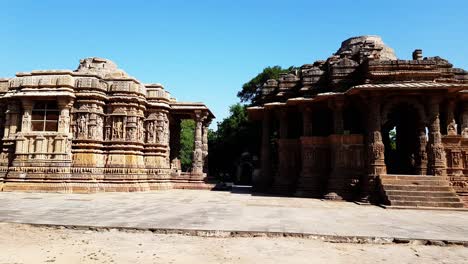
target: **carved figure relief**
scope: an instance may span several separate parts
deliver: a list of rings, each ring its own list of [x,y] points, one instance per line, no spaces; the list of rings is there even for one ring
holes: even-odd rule
[[[59,118],[59,131],[65,131],[69,129],[67,129],[70,125],[70,117],[68,116],[61,115]]]
[[[103,138],[103,120],[101,116],[99,115],[97,115],[96,120],[96,136],[98,140],[102,140]]]
[[[149,143],[153,143],[154,141],[154,123],[155,122],[151,121],[149,123],[148,121],[147,134],[147,142]]]
[[[136,136],[137,136],[136,129],[135,127],[132,127],[128,129],[127,140],[133,141],[137,139]]]
[[[373,159],[375,160],[373,161],[383,159],[384,149],[384,144],[379,142],[377,143],[375,143],[370,146]]]
[[[123,123],[119,117],[114,123],[113,126],[113,139],[119,139],[123,138]]]
[[[87,125],[86,117],[83,115],[81,115],[78,120],[78,132],[79,136],[83,136],[86,135]]]
[[[96,127],[97,126],[93,125],[91,127],[90,125],[89,132],[89,138],[91,139],[95,139],[96,135]]]
[[[138,141],[144,141],[144,131],[143,120],[140,118],[138,121]]]
[[[462,137],[464,138],[468,138],[468,127],[467,127],[463,128],[463,129],[461,133]]]
[[[22,124],[22,128],[24,132],[26,130],[24,129],[30,128],[31,117],[28,111],[25,111],[23,115]]]
[[[452,152],[452,166],[457,168],[461,166],[461,153],[459,152]]]
[[[457,135],[457,125],[455,121],[456,120],[452,120],[447,126],[447,134],[450,135]]]

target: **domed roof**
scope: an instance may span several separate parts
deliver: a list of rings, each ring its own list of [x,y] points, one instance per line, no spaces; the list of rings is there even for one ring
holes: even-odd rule
[[[77,72],[89,74],[95,74],[104,77],[124,77],[129,76],[122,70],[117,68],[117,64],[110,60],[104,58],[92,57],[80,59],[80,63],[76,71]]]
[[[342,42],[340,49],[337,51],[336,55],[348,56],[352,58],[359,57],[365,57],[378,59],[383,60],[397,60],[396,56],[393,49],[387,46],[382,40],[380,36],[374,35],[366,35],[362,36],[352,37]]]

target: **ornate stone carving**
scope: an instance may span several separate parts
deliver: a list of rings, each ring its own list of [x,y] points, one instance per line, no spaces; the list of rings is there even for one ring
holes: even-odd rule
[[[193,187],[204,186],[203,180],[205,175],[196,170],[190,175],[180,173],[180,161],[178,175],[172,175],[169,157],[173,142],[169,146],[169,115],[175,114],[185,118],[195,114],[212,116],[208,109],[201,103],[179,103],[160,85],[148,93],[147,87],[139,81],[127,75],[112,62],[104,59],[88,58],[81,61],[77,71],[35,71],[28,73],[19,73],[12,79],[0,79],[0,134],[2,150],[0,154],[0,187],[4,188],[4,174],[11,178],[11,183],[5,188],[10,190],[53,191],[69,192],[76,190],[83,192],[90,192],[106,190],[117,191],[142,191],[171,188],[175,185]],[[40,123],[44,114],[48,122],[43,124],[44,131],[40,130]],[[152,144],[143,144],[148,136]],[[194,158],[199,159],[200,154],[198,149]],[[32,120],[33,118],[35,131],[31,131]],[[177,104],[175,112],[171,104]],[[184,178],[172,181],[180,175]]]
[[[85,115],[80,115],[80,117],[78,119],[78,135],[81,136],[86,135],[87,129],[87,121]]]
[[[96,120],[96,125],[95,130],[96,128],[96,138],[99,140],[103,140],[103,128],[104,130],[103,123],[103,118],[99,115],[97,115]]]
[[[112,127],[113,127],[112,135],[113,139],[121,139],[123,138],[124,130],[123,122],[121,117],[117,117],[119,118],[115,118],[114,122]]]

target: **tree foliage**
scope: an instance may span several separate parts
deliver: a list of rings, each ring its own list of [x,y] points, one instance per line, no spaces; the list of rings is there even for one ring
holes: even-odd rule
[[[217,131],[212,131],[209,137],[209,146],[210,152],[209,156],[210,172],[213,175],[218,175],[221,173],[227,173],[231,175],[235,174],[236,167],[241,154],[246,151],[252,153],[258,152],[259,129],[257,124],[252,123],[248,121],[246,106],[245,106],[238,103],[230,107],[230,115],[217,124]]]
[[[192,163],[193,154],[194,146],[194,138],[195,122],[192,120],[182,120],[181,122],[180,145],[181,149],[180,150],[180,157],[181,166],[183,171],[187,171],[191,169]]]
[[[268,67],[264,68],[262,72],[242,86],[242,90],[238,92],[237,96],[240,98],[241,102],[249,102],[252,104],[256,104],[261,92],[260,88],[261,88],[264,83],[269,79],[275,79],[279,78],[280,74],[290,72],[295,68],[292,66],[286,69],[279,66],[274,66],[272,67]]]

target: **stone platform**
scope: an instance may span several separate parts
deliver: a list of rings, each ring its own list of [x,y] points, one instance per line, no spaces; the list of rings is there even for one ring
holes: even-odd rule
[[[182,190],[167,190],[154,192],[123,193],[67,194],[10,192],[0,194],[0,222],[24,223],[44,225],[75,226],[114,228],[128,228],[158,230],[185,230],[189,232],[205,231],[216,232],[237,232],[295,234],[329,236],[345,238],[354,238],[365,237],[373,239],[414,239],[468,242],[468,211],[458,211],[386,210],[380,207],[358,205],[354,203],[323,201],[317,199],[258,196],[243,192],[225,192]]]

